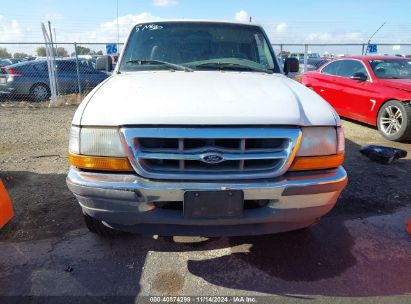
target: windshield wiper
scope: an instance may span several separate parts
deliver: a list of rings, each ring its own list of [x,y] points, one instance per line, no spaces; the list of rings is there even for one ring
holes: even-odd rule
[[[191,67],[196,68],[206,68],[222,70],[226,69],[233,70],[242,70],[255,71],[267,73],[271,74],[273,73],[271,70],[262,68],[254,67],[253,67],[246,65],[236,63],[216,62],[211,62],[207,63],[204,63],[196,65],[192,65]]]
[[[194,70],[185,66],[158,60],[153,60],[135,59],[137,60],[132,60],[126,61],[127,64],[146,65],[152,65],[150,64],[157,65],[165,65],[174,69],[178,70],[182,70],[187,72],[191,72]]]

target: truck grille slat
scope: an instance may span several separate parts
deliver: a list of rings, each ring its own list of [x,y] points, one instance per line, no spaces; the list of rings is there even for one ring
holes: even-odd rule
[[[301,137],[301,131],[297,128],[223,128],[122,128],[121,133],[128,149],[130,161],[137,174],[147,178],[166,179],[236,179],[259,178],[271,178],[283,174],[291,164],[293,152],[298,144]],[[211,156],[218,158],[216,162],[211,161],[206,157]]]
[[[240,151],[243,155],[246,151],[246,139],[241,139],[240,144]],[[244,166],[245,162],[244,159],[241,159],[239,164],[239,168],[241,172],[242,171],[244,170]]]
[[[182,138],[178,139],[178,141],[179,153],[183,154],[184,152],[184,139],[180,139]],[[179,167],[180,171],[183,171],[185,168],[185,160],[181,159],[179,161]]]
[[[182,153],[151,153],[137,152],[136,156],[141,159],[152,159],[183,160],[201,160],[202,154]],[[284,152],[264,153],[224,153],[224,160],[235,160],[258,159],[282,159],[286,158],[288,154]],[[207,152],[215,152],[220,151],[214,149]]]

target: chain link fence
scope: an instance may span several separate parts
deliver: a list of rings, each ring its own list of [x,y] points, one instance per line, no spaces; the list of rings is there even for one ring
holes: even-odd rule
[[[367,52],[368,46],[367,44],[272,44],[273,48],[278,57],[280,62],[287,57],[297,57],[300,62],[300,71],[302,72],[316,69],[329,60],[340,57],[347,56],[359,56],[363,55]],[[411,57],[411,44],[377,44],[377,53],[369,54],[370,55],[408,56]]]
[[[46,54],[45,42],[31,43],[25,43],[0,43],[0,99],[40,101],[50,99],[51,91]],[[55,72],[55,78],[57,97],[63,97],[72,95],[81,96],[86,94],[108,77],[110,73],[96,70],[96,60],[99,56],[106,55],[108,49],[113,52],[113,46],[120,52],[123,45],[119,45],[111,43],[57,43],[52,44]],[[364,54],[367,49],[367,44],[273,44],[273,48],[279,58],[280,64],[287,57],[297,57],[300,61],[300,68],[302,72],[315,69],[330,59],[343,56]],[[378,44],[378,55],[388,55],[411,56],[411,44]],[[116,53],[112,57],[113,65],[117,63],[118,57]]]
[[[46,54],[46,47],[45,43],[0,43],[0,100],[13,100],[45,101],[50,99],[52,90],[52,83],[49,74],[49,67]],[[114,44],[102,43],[54,43],[52,46],[52,60],[54,67],[55,75],[54,75],[57,97],[60,98],[69,95],[83,96],[89,92],[100,83],[110,76],[110,73],[96,70],[96,61],[99,56],[106,55],[106,46]],[[111,54],[113,65],[117,64],[118,54]]]

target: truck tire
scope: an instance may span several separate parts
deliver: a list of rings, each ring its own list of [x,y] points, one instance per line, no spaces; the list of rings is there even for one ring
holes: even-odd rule
[[[112,237],[119,234],[119,232],[118,231],[108,227],[98,220],[85,214],[84,213],[84,218],[86,225],[90,232],[91,232],[103,237]]]
[[[392,100],[387,102],[380,108],[377,119],[377,126],[379,131],[383,137],[389,140],[394,141],[399,141],[399,142],[411,140],[411,104],[394,100]]]

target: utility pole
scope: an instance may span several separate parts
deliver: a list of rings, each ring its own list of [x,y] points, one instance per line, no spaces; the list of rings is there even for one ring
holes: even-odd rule
[[[49,32],[51,44],[52,48],[53,46],[53,37],[51,27],[51,23],[52,22],[48,21]],[[54,54],[54,49],[53,52]]]
[[[57,44],[57,39],[56,32],[56,28],[55,27],[53,28],[54,34],[54,39],[55,45],[56,53],[57,55],[57,47],[58,49]]]
[[[48,25],[49,29],[50,37],[51,50],[52,54],[51,54],[53,59],[52,62],[55,67],[56,63],[55,65],[56,58],[56,53],[54,49],[53,38],[52,32],[51,29],[51,23],[52,22],[48,21]],[[57,69],[55,69],[56,85],[57,91],[57,95],[59,95],[59,89],[58,74]]]
[[[46,54],[47,60],[48,71],[50,87],[51,95],[50,104],[55,104],[57,101],[57,91],[56,84],[55,67],[53,59],[51,52],[52,52],[50,46],[51,46],[50,39],[50,38],[47,32],[46,26],[42,23],[41,22],[41,26],[45,43]]]
[[[56,54],[55,48],[54,47],[53,36],[51,28],[51,23],[52,22],[48,21],[49,33],[50,37],[51,47],[53,58],[53,60],[55,60]]]

